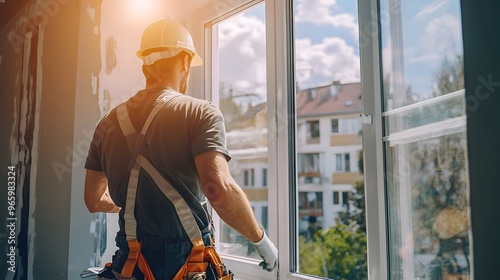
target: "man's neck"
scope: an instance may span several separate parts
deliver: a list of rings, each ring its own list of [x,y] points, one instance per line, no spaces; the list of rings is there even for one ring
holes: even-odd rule
[[[150,83],[146,83],[146,87],[144,88],[149,89],[161,87],[167,88],[167,87],[176,91],[179,92],[180,87],[178,84],[172,83],[167,83],[165,82],[161,83],[157,82],[154,82]]]

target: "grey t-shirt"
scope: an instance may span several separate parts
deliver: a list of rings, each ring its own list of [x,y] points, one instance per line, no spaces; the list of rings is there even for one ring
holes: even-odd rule
[[[160,111],[151,124],[145,138],[145,150],[142,154],[150,160],[163,177],[169,181],[181,194],[191,207],[201,230],[208,225],[208,218],[198,202],[204,200],[194,160],[198,155],[210,151],[216,151],[225,155],[228,161],[230,157],[225,142],[225,130],[223,118],[221,112],[208,101],[181,95],[170,100]],[[129,174],[127,169],[130,159],[126,142],[119,125],[115,108],[101,120],[95,131],[85,166],[84,168],[104,172],[108,180],[110,194],[115,203],[123,209],[120,215],[120,232],[124,232],[123,217]],[[188,239],[172,205],[147,174],[141,169],[138,186],[135,212],[138,236],[152,236],[174,241]],[[153,106],[154,101],[165,88],[156,88],[140,91],[126,102],[129,115],[136,130],[140,131]]]

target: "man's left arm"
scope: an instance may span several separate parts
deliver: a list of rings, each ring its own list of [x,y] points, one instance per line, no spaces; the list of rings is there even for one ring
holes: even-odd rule
[[[115,204],[111,198],[109,192],[107,179],[105,175],[102,171],[98,171],[87,169],[86,173],[85,182],[84,198],[86,206],[91,213],[101,212],[116,213],[120,211],[120,207]]]

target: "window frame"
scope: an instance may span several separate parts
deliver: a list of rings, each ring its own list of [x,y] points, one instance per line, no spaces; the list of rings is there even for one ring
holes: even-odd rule
[[[251,0],[251,1],[223,3],[225,8],[230,5],[231,10],[227,12],[222,11],[223,14],[218,14],[211,18],[207,18],[202,22],[204,49],[205,53],[204,76],[205,92],[204,96],[216,106],[218,106],[218,83],[211,82],[218,80],[217,73],[217,24],[229,18],[258,4],[265,3],[266,47],[266,53],[267,89],[268,95],[267,100],[268,108],[273,108],[277,107],[275,100],[276,96],[269,94],[277,91],[277,85],[274,66],[276,60],[275,53],[276,48],[274,27],[275,18],[272,16],[275,12],[275,1],[259,0]],[[240,277],[246,279],[279,279],[279,270],[275,269],[272,273],[267,272],[258,266],[260,260],[258,260],[225,254],[221,254],[221,256],[228,267]],[[268,217],[269,237],[281,251],[287,251],[279,246],[278,239],[278,204],[278,187],[268,188]],[[277,129],[273,127],[268,127],[268,160],[267,185],[277,185],[278,178],[277,161],[278,156],[276,152],[278,146],[276,142],[277,134]],[[212,211],[215,226],[220,223],[220,218],[215,211]],[[274,123],[275,115],[267,114],[267,123]],[[214,236],[216,243],[220,243],[220,236],[216,233]],[[272,109],[268,110],[272,113]]]
[[[320,278],[293,272],[298,270],[298,214],[295,203],[298,190],[296,141],[295,93],[295,73],[293,26],[294,22],[292,1],[282,0],[264,0],[262,1],[246,1],[237,5],[231,12],[205,22],[205,51],[206,55],[205,74],[205,96],[209,99],[214,98],[217,106],[217,84],[210,83],[215,77],[216,56],[212,26],[217,23],[258,3],[265,2],[267,91],[268,95],[267,104],[270,112],[267,116],[268,128],[268,185],[273,187],[268,187],[269,236],[279,250],[279,270],[269,273],[262,271],[258,265],[258,261],[229,255],[223,255],[225,263],[242,278],[257,279],[320,279]],[[387,256],[385,194],[383,176],[384,172],[381,113],[381,83],[379,33],[378,26],[379,20],[377,0],[358,1],[358,15],[360,34],[360,54],[363,114],[370,116],[373,121],[362,125],[364,161],[368,251],[368,273],[372,279],[388,279],[388,265]]]
[[[367,253],[368,275],[374,279],[389,279],[388,270],[388,256],[386,206],[386,194],[384,178],[384,160],[382,112],[382,86],[380,32],[380,15],[378,0],[369,0],[367,1],[358,1],[358,16],[360,40],[361,89],[363,112],[364,120],[362,124],[362,137],[364,161],[366,221],[367,231]]]

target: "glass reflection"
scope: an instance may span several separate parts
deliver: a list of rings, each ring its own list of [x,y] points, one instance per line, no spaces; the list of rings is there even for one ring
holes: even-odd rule
[[[469,234],[467,162],[463,59],[461,32],[460,3],[455,0],[443,1],[380,0],[380,7],[383,72],[383,94],[385,134],[388,214],[390,275],[391,279],[470,279],[471,268]]]
[[[229,164],[231,174],[250,200],[254,214],[257,220],[268,234],[268,188],[274,187],[267,181],[267,103],[266,80],[266,52],[264,14],[264,4],[259,4],[219,23],[213,29],[217,36],[219,107],[223,114],[227,133],[226,135],[227,147],[232,158]],[[260,259],[252,244],[245,238],[221,221],[220,228],[220,242],[218,246],[220,252],[238,256]]]
[[[296,213],[297,229],[290,229],[297,244],[297,268],[295,272],[332,279],[367,279],[366,240],[366,227],[364,201],[364,180],[362,166],[361,120],[358,116],[361,112],[361,86],[360,79],[358,22],[357,17],[357,1],[328,1],[294,0],[295,64],[296,90],[295,99],[296,113],[297,187],[296,201],[291,213]]]

